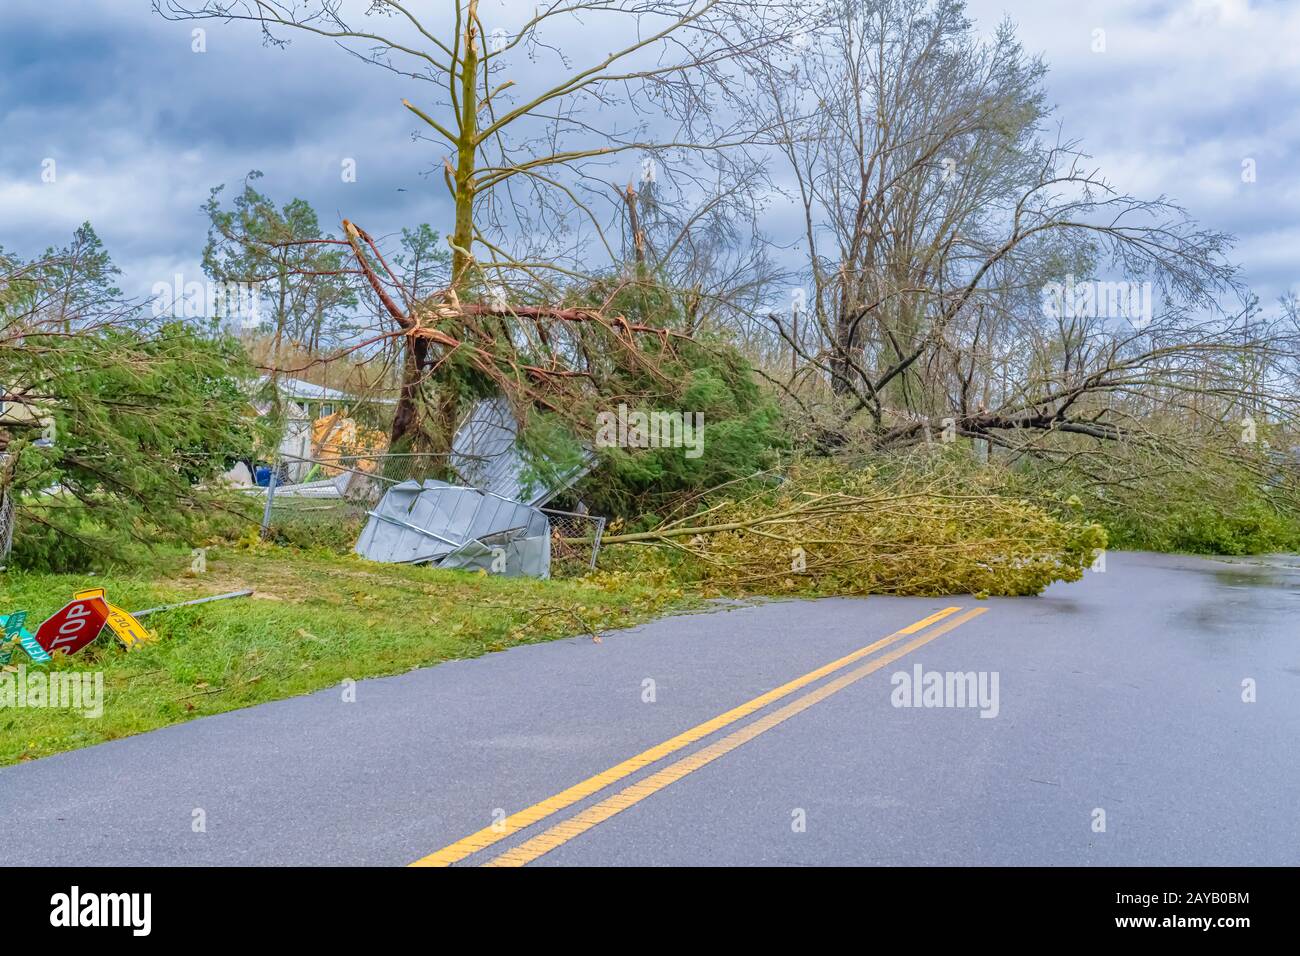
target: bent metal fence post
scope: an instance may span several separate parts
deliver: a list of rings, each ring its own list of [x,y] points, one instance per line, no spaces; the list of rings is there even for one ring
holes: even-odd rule
[[[266,498],[260,532],[263,539],[267,537],[270,527],[274,496],[280,464],[280,460],[278,456],[273,463],[268,481]]]

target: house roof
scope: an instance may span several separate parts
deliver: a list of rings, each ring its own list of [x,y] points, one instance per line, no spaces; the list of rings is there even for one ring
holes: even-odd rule
[[[345,392],[292,377],[278,376],[276,383],[283,397],[298,401],[334,401],[338,402],[357,401],[356,397]],[[259,385],[264,385],[268,380],[268,376],[262,376],[259,380]]]

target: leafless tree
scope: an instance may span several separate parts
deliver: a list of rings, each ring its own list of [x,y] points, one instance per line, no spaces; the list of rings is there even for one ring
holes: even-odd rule
[[[798,44],[775,45],[755,59],[757,101],[784,161],[807,264],[804,327],[797,331],[789,315],[773,314],[772,327],[796,360],[784,386],[808,403],[826,386],[822,442],[837,446],[858,433],[875,448],[922,441],[943,429],[1025,451],[1059,448],[1062,434],[1106,441],[1148,434],[1156,420],[1174,413],[1222,425],[1248,408],[1288,423],[1296,418],[1296,403],[1277,371],[1295,356],[1296,337],[1259,321],[1227,256],[1231,237],[1200,226],[1166,196],[1145,200],[1120,192],[1092,167],[1077,145],[1051,133],[1042,88],[1043,63],[1024,54],[1007,22],[987,41],[977,38],[960,0],[850,0],[835,7],[833,21]]]

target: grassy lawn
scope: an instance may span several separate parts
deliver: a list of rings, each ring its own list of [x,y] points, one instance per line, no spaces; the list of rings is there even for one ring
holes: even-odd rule
[[[59,658],[43,669],[103,672],[104,712],[97,720],[70,709],[0,706],[0,766],[99,743],[198,717],[313,691],[351,679],[385,675],[534,642],[626,626],[700,603],[667,580],[648,573],[617,573],[567,580],[508,579],[474,573],[374,564],[352,557],[260,546],[250,550],[210,548],[205,574],[191,574],[189,551],[159,551],[145,569],[77,576],[0,571],[0,613],[26,609],[30,631],[69,600],[76,589],[105,586],[109,602],[132,611],[176,601],[247,588],[255,588],[255,596],[158,613],[143,620],[160,638],[154,645],[126,654],[107,631],[75,657]],[[24,652],[17,650],[8,669],[21,664],[33,670]]]

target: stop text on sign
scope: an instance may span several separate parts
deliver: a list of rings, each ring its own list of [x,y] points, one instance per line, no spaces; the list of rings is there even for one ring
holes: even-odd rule
[[[75,653],[91,642],[98,636],[109,616],[109,608],[101,596],[72,601],[41,625],[35,635],[38,644],[48,653],[59,651],[69,654]]]

